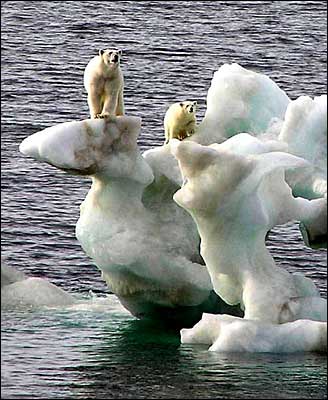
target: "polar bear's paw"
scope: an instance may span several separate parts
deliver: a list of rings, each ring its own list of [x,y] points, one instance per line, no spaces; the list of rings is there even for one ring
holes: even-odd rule
[[[95,118],[98,119],[102,119],[111,117],[110,116],[110,114],[108,113],[98,113],[100,114],[96,114]]]

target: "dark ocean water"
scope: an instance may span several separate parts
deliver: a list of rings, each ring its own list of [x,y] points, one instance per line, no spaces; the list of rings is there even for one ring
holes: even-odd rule
[[[1,398],[290,398],[319,399],[327,397],[327,357],[313,354],[286,355],[233,355],[211,354],[203,347],[180,346],[178,333],[148,322],[136,320],[119,307],[113,295],[104,305],[102,299],[108,291],[97,269],[83,252],[75,237],[75,225],[79,215],[79,206],[90,187],[90,179],[69,176],[50,166],[36,162],[21,155],[17,147],[25,137],[41,129],[66,121],[88,118],[86,95],[83,85],[83,72],[88,60],[102,48],[114,46],[123,48],[122,70],[125,78],[125,98],[126,114],[140,116],[143,121],[139,144],[142,150],[161,145],[164,141],[163,120],[166,109],[173,101],[195,99],[199,104],[198,121],[203,118],[206,107],[206,96],[214,71],[223,64],[237,62],[242,66],[269,75],[293,100],[301,95],[318,96],[326,93],[327,73],[327,6],[325,1],[117,1],[113,2],[3,1],[1,7],[1,200],[2,255],[8,264],[30,275],[43,277],[77,296],[85,298],[89,305],[77,309],[2,311]],[[269,247],[277,262],[290,271],[300,271],[315,281],[322,295],[326,297],[327,251],[304,248],[296,223],[274,229],[270,236]],[[89,295],[90,289],[99,297],[93,300]]]

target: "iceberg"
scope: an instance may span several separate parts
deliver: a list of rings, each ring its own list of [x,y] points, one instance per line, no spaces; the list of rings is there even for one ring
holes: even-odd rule
[[[172,199],[174,191],[178,188],[177,184],[170,184],[151,185],[154,179],[153,171],[137,147],[137,137],[140,131],[141,121],[135,117],[122,116],[109,118],[67,122],[46,129],[28,137],[20,145],[21,152],[70,173],[92,176],[92,186],[86,198],[81,205],[80,216],[76,226],[76,235],[84,250],[92,259],[100,270],[110,290],[117,295],[123,305],[134,315],[140,318],[159,318],[171,320],[177,323],[195,323],[201,316],[202,312],[218,312],[225,311],[237,315],[242,315],[240,308],[227,305],[217,296],[213,290],[208,272],[198,252],[199,238],[195,225],[186,212],[176,205]]]
[[[185,328],[194,325],[207,315],[215,315],[220,322],[225,314],[242,324],[250,322],[265,336],[278,336],[293,331],[293,326],[301,326],[297,331],[324,326],[326,319],[326,303],[311,280],[298,273],[291,274],[276,265],[265,244],[266,235],[274,226],[291,221],[299,221],[305,245],[315,248],[326,247],[327,182],[326,151],[322,145],[326,140],[326,96],[312,99],[307,97],[292,101],[268,76],[244,69],[237,64],[225,64],[215,72],[207,97],[207,110],[194,135],[182,141],[172,140],[167,144],[141,153],[137,145],[141,124],[140,118],[125,116],[62,123],[45,129],[26,138],[20,145],[20,152],[37,160],[48,163],[70,174],[89,175],[92,181],[91,188],[80,208],[80,217],[76,227],[76,236],[84,250],[97,266],[110,289],[130,312],[139,318],[155,318],[173,320]],[[300,345],[297,349],[316,349]]]
[[[192,142],[180,141],[171,139],[171,150],[178,160],[182,173],[185,178],[185,185],[174,194],[174,200],[189,212],[195,221],[201,238],[201,254],[209,271],[215,292],[226,302],[231,305],[240,304],[245,313],[245,318],[278,323],[282,323],[304,318],[326,319],[325,300],[321,299],[323,306],[318,313],[317,306],[319,293],[310,279],[306,278],[299,274],[295,276],[276,266],[274,261],[265,245],[265,236],[272,227],[296,220],[307,224],[317,220],[318,216],[327,206],[327,199],[323,198],[311,200],[293,197],[291,189],[283,178],[285,170],[306,167],[308,163],[303,159],[284,152],[271,152],[245,156],[226,150],[226,141],[223,145],[217,144],[205,146]],[[311,303],[315,304],[313,312],[308,310]]]

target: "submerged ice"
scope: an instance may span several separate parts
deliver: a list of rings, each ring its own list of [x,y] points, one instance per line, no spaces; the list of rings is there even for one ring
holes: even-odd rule
[[[181,142],[173,139],[166,145],[141,153],[136,143],[141,126],[141,119],[129,116],[113,117],[102,120],[89,120],[68,122],[48,128],[25,139],[19,147],[22,153],[71,173],[92,176],[92,186],[81,207],[80,218],[76,227],[76,235],[83,248],[99,268],[109,287],[131,313],[141,318],[175,318],[183,326],[206,319],[199,334],[196,326],[191,330],[192,342],[201,341],[205,331],[211,338],[209,344],[218,351],[266,351],[266,346],[255,348],[258,338],[275,343],[268,351],[291,351],[322,350],[316,331],[326,336],[326,313],[326,300],[321,298],[313,282],[300,274],[291,274],[276,265],[265,244],[266,235],[275,225],[298,220],[306,246],[326,247],[327,185],[326,147],[327,97],[310,98],[303,96],[293,101],[268,77],[233,64],[223,66],[215,73],[208,93],[206,114],[195,134]],[[234,331],[236,339],[244,329],[258,333],[246,335],[241,348],[232,338],[229,345],[215,345],[224,332]],[[290,347],[286,338],[294,332],[298,345]],[[187,340],[182,332],[182,341]]]

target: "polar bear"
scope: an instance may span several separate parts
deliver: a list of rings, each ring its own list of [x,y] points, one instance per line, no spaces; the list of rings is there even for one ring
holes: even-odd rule
[[[175,103],[170,106],[165,115],[164,121],[165,137],[165,144],[169,142],[170,139],[175,138],[181,140],[187,137],[192,135],[195,131],[196,125],[196,115],[197,101],[185,101]]]
[[[120,65],[120,58],[123,50],[118,49],[107,49],[105,50],[99,50],[99,55],[91,59],[86,68],[84,74],[84,85],[88,95],[88,102],[91,118],[102,118],[110,116],[117,116],[124,115],[124,103],[123,96],[124,80]]]

